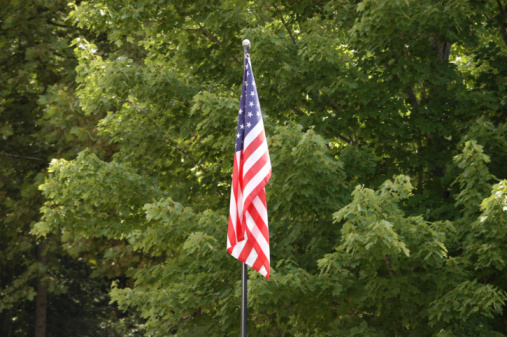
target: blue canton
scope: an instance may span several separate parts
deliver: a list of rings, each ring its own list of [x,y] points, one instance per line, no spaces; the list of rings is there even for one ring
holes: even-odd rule
[[[245,57],[244,66],[246,71],[244,72],[242,90],[237,128],[235,152],[243,150],[243,145],[244,139],[253,128],[258,124],[262,117],[256,87],[254,76],[252,70],[250,59],[249,57]]]

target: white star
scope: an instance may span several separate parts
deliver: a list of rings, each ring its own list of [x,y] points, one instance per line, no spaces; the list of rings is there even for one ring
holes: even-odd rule
[[[251,123],[249,121],[247,124],[248,129],[249,128],[251,127]]]
[[[249,85],[247,81],[245,81],[245,86],[249,87],[247,86]]]
[[[256,114],[256,116],[260,117],[261,113],[259,109]]]
[[[242,129],[244,129],[244,124],[241,124],[240,127]]]
[[[254,104],[255,103],[251,102],[249,104],[250,107],[254,106]]]
[[[243,110],[241,109],[239,109],[239,114],[242,114]]]
[[[252,115],[252,112],[248,112],[248,116],[251,117],[252,117],[253,113]]]
[[[252,90],[250,95],[253,96],[251,97],[255,96],[254,90],[253,92]]]
[[[254,82],[252,82],[253,87],[256,87],[256,83]]]
[[[245,67],[245,69],[248,69],[248,64],[246,64]]]
[[[241,136],[238,132],[237,137],[237,138],[241,138],[239,137]]]
[[[247,76],[249,76],[249,71],[247,71]]]

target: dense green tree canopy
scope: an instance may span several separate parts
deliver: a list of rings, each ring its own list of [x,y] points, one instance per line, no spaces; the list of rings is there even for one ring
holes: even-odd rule
[[[33,93],[43,129],[39,133],[52,158],[45,181],[39,186],[45,199],[41,220],[32,226],[32,235],[57,242],[68,255],[86,262],[98,276],[116,278],[109,296],[122,310],[138,311],[146,321],[146,334],[161,336],[234,336],[239,332],[240,266],[225,250],[234,136],[242,73],[242,38],[252,41],[251,53],[274,173],[267,189],[270,230],[272,273],[269,282],[254,272],[249,274],[249,332],[254,336],[506,336],[507,182],[506,92],[507,78],[507,5],[499,0],[426,0],[242,1],[164,1],[100,0],[73,2],[65,24],[78,32],[63,39],[73,46],[77,63],[57,66],[70,74]],[[13,137],[12,124],[2,125],[3,138]]]
[[[107,294],[110,281],[101,277],[89,280],[94,267],[86,258],[72,259],[61,245],[60,235],[50,235],[43,239],[30,235],[30,226],[40,219],[40,208],[44,201],[38,187],[44,180],[44,175],[52,158],[74,158],[78,152],[88,147],[105,156],[114,149],[103,147],[96,131],[96,127],[99,117],[83,115],[75,95],[75,69],[78,63],[71,45],[73,39],[90,33],[72,26],[65,21],[70,9],[65,1],[31,1],[4,1],[0,7],[0,230],[0,333],[2,337],[20,336],[101,336],[107,332],[109,337],[116,332],[120,335],[126,335],[122,331],[130,316],[114,314],[115,306],[109,306]]]

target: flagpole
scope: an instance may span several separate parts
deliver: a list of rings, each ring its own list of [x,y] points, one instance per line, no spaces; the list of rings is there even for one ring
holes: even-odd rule
[[[241,313],[241,337],[247,337],[247,280],[248,276],[247,271],[247,265],[244,263],[242,263],[242,290]],[[244,54],[244,58],[249,57],[250,49],[250,41],[246,39],[242,42]]]
[[[247,265],[244,263],[242,263],[242,292],[241,313],[241,337],[247,337]]]

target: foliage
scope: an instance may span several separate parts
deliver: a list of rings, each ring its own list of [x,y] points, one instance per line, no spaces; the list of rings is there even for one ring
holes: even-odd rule
[[[88,35],[86,30],[78,30],[65,22],[68,12],[67,1],[4,1],[0,9],[0,127],[0,261],[0,336],[41,336],[35,330],[46,331],[47,336],[76,336],[112,334],[125,328],[119,318],[137,323],[135,313],[128,313],[121,317],[114,313],[115,306],[109,306],[107,295],[109,283],[106,279],[88,279],[94,267],[85,260],[72,260],[62,248],[59,235],[51,235],[43,239],[30,235],[30,226],[40,218],[39,210],[44,200],[37,187],[42,183],[52,157],[64,157],[73,158],[80,149],[90,147],[105,157],[115,148],[104,148],[95,129],[100,116],[84,116],[75,95],[75,81],[77,60],[70,44],[73,38],[81,34]],[[36,317],[47,317],[46,323],[36,327]],[[39,299],[43,305],[40,311],[36,303]],[[119,322],[114,326],[109,321]]]
[[[507,319],[504,309],[507,293],[505,274],[507,212],[505,93],[507,43],[506,10],[501,1],[368,0],[298,1],[287,2],[242,0],[159,2],[98,0],[71,3],[67,23],[75,26],[80,36],[65,36],[72,45],[78,63],[58,67],[75,71],[77,86],[61,77],[35,92],[43,131],[37,136],[47,142],[48,175],[40,187],[45,200],[40,221],[32,226],[32,235],[59,243],[67,254],[88,264],[97,276],[115,278],[109,296],[123,310],[137,310],[145,320],[147,335],[230,336],[239,334],[239,264],[224,252],[235,121],[242,69],[240,41],[245,37],[252,41],[251,55],[267,131],[274,176],[267,188],[273,270],[269,282],[253,272],[249,276],[249,330],[256,336],[504,336]],[[12,118],[0,129],[5,138],[13,136]]]

